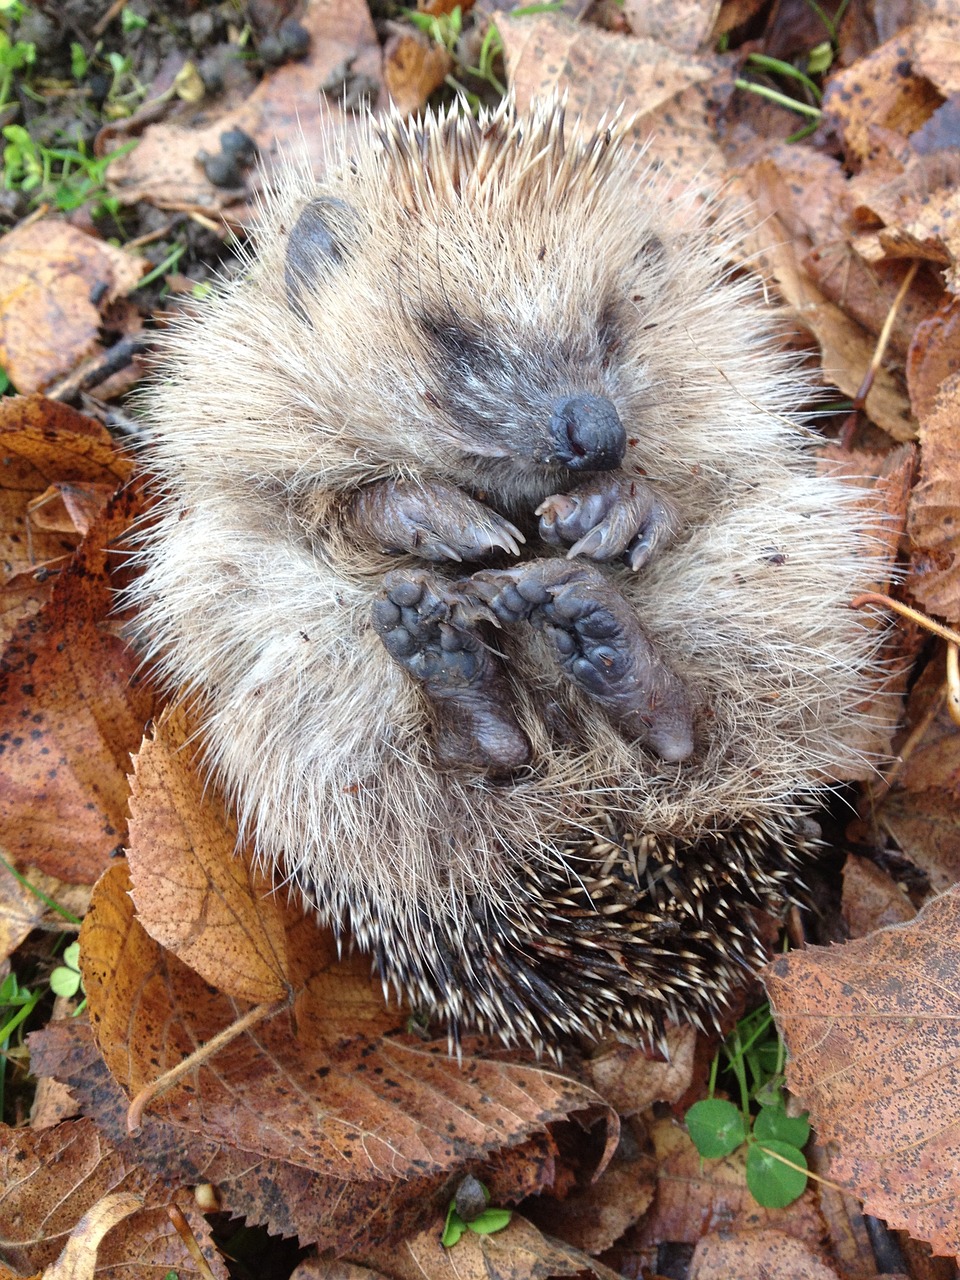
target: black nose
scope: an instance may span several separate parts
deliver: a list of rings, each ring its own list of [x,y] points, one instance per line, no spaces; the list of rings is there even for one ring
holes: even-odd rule
[[[549,426],[556,448],[554,459],[570,469],[580,471],[602,471],[616,469],[622,462],[626,446],[626,434],[615,407],[607,398],[590,395],[578,395],[564,398],[555,404]]]

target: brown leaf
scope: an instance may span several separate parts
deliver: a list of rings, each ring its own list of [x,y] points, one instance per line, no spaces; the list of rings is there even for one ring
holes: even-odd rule
[[[934,413],[943,384],[950,378],[960,374],[960,301],[950,297],[940,307],[935,315],[917,325],[909,349],[907,367],[908,388],[914,413],[922,422]]]
[[[144,260],[88,235],[59,220],[46,219],[9,230],[0,243],[0,362],[20,392],[38,391],[69,371],[79,361],[98,349],[97,339],[100,322],[100,308],[134,287],[147,266]],[[103,295],[98,306],[91,301],[93,291]]]
[[[807,1107],[820,1140],[838,1144],[830,1175],[863,1198],[867,1211],[931,1244],[937,1254],[960,1253],[960,1081],[956,1065],[960,1051],[960,894],[952,889],[927,905],[914,922],[885,929],[846,945],[795,952],[768,965],[764,977],[779,1027],[789,1049],[788,1082]]]
[[[828,301],[801,265],[790,236],[779,219],[774,201],[781,186],[777,172],[770,161],[764,160],[750,166],[745,175],[762,219],[750,239],[767,273],[789,305],[797,321],[812,333],[821,348],[825,380],[836,385],[849,397],[856,394],[870,365],[876,344],[875,338],[855,323],[835,304]],[[898,441],[911,440],[916,434],[916,424],[912,419],[908,400],[892,373],[882,366],[877,372],[866,402],[866,411],[873,421]]]
[[[879,816],[883,826],[894,838],[905,855],[928,875],[933,892],[943,892],[960,880],[960,810],[956,788],[939,788],[932,786],[919,791],[901,790],[892,792],[885,801]],[[960,736],[954,727],[955,745],[960,747]]]
[[[55,1076],[68,1084],[83,1106],[123,1156],[170,1180],[215,1183],[224,1211],[261,1223],[275,1235],[298,1235],[303,1244],[315,1243],[344,1255],[414,1235],[431,1213],[444,1212],[457,1179],[445,1174],[387,1182],[380,1180],[360,1182],[324,1177],[303,1167],[198,1138],[179,1126],[168,1124],[146,1113],[141,1134],[131,1139],[126,1128],[127,1100],[97,1050],[89,1026],[75,1020],[50,1025],[30,1037],[31,1063],[37,1075]],[[511,1153],[498,1152],[488,1164],[469,1164],[501,1203],[510,1203],[521,1196],[543,1190],[552,1174],[533,1173],[541,1134]],[[511,1170],[512,1154],[518,1159]]]
[[[0,974],[5,974],[9,968],[6,962],[20,944],[38,924],[46,909],[46,904],[18,880],[7,866],[0,862]]]
[[[52,597],[37,618],[19,622],[0,667],[0,839],[15,857],[72,882],[91,882],[125,838],[128,760],[153,709],[154,695],[138,675],[136,658],[107,622],[115,606],[111,576],[113,547],[140,509],[139,490],[129,487],[109,505],[55,585]]]
[[[914,28],[905,28],[884,44],[831,77],[823,103],[824,112],[840,130],[848,155],[856,161],[863,162],[869,158],[873,144],[873,131],[878,128],[888,129],[906,137],[920,127],[939,105],[941,97],[927,79],[913,70]]]
[[[62,1123],[50,1129],[35,1130],[0,1127],[0,1247],[5,1258],[20,1269],[42,1269],[54,1261],[83,1214],[109,1194],[135,1195],[142,1199],[154,1184],[133,1161],[127,1161],[105,1143],[89,1119]]]
[[[237,827],[214,791],[202,784],[183,705],[165,711],[136,755],[131,783],[128,859],[139,921],[150,936],[225,994],[256,1003],[278,1001],[286,993],[291,977],[281,900],[271,894],[270,883],[253,873],[247,861],[237,857]]]
[[[297,1265],[288,1280],[386,1280],[383,1274],[348,1262],[317,1257],[309,1257]]]
[[[923,607],[953,623],[960,622],[960,373],[944,382],[935,410],[921,423],[920,434],[922,449],[921,475],[911,497],[908,526],[915,549],[910,583],[911,592]]]
[[[694,1245],[706,1231],[720,1225],[731,1231],[771,1227],[786,1231],[794,1238],[816,1249],[822,1233],[822,1223],[816,1209],[816,1194],[808,1187],[801,1198],[783,1210],[765,1209],[756,1204],[746,1185],[744,1146],[722,1160],[702,1160],[682,1125],[671,1117],[655,1121],[650,1130],[655,1153],[654,1168],[658,1189],[654,1207],[637,1230],[638,1242],[652,1247],[665,1240]]]
[[[302,60],[289,63],[266,75],[240,106],[212,118],[208,104],[201,104],[196,127],[164,122],[147,126],[136,149],[112,163],[108,172],[109,188],[127,204],[145,200],[161,208],[174,210],[195,209],[215,218],[228,207],[232,218],[247,220],[252,212],[247,203],[259,180],[254,172],[249,175],[249,192],[228,191],[210,184],[197,157],[202,149],[213,155],[220,150],[220,133],[239,127],[257,142],[267,171],[276,156],[289,148],[304,149],[318,165],[324,154],[324,138],[332,128],[349,131],[352,118],[336,106],[336,89],[320,112],[316,106],[328,84],[345,71],[373,86],[373,98],[380,79],[380,49],[368,7],[357,0],[309,0],[297,19],[311,35],[310,53]]]
[[[720,6],[719,0],[651,0],[650,4],[639,0],[624,0],[624,14],[634,37],[649,39],[682,53],[694,54],[709,40]]]
[[[431,94],[442,85],[454,66],[453,59],[446,49],[417,32],[393,33],[384,48],[384,83],[396,108],[405,115],[422,110]]]
[[[0,556],[5,574],[11,577],[50,562],[60,563],[75,550],[80,540],[75,530],[45,529],[30,508],[52,485],[93,486],[99,495],[105,487],[113,491],[132,474],[132,461],[119,452],[103,427],[64,405],[37,395],[0,399]]]
[[[490,1235],[480,1235],[468,1229],[452,1249],[445,1249],[440,1241],[443,1224],[442,1217],[394,1251],[371,1251],[363,1253],[362,1260],[368,1265],[380,1267],[396,1280],[545,1280],[549,1277],[574,1275],[582,1271],[608,1276],[613,1274],[583,1254],[560,1241],[547,1239],[530,1223],[515,1214],[506,1229]]]
[[[197,1137],[343,1179],[404,1179],[452,1170],[497,1149],[519,1143],[551,1121],[603,1103],[589,1089],[542,1069],[468,1058],[458,1065],[438,1046],[355,1034],[370,1007],[372,1027],[380,1033],[388,1019],[378,987],[367,976],[370,964],[359,956],[338,964],[333,938],[314,932],[315,977],[297,996],[295,1024],[287,1014],[264,1022],[194,1068],[184,1082],[151,1103],[151,1113]],[[239,1008],[152,941],[134,917],[125,866],[117,865],[100,879],[81,933],[81,959],[93,1024],[104,1059],[124,1089],[134,1095],[236,1019]]]
[[[843,916],[852,937],[860,937],[876,929],[913,919],[916,912],[907,895],[888,874],[867,859],[849,854],[843,868]]]
[[[568,95],[569,111],[594,123],[624,103],[627,116],[634,116],[634,136],[648,145],[648,156],[657,163],[660,176],[684,187],[695,181],[705,187],[718,186],[727,178],[726,167],[711,124],[715,98],[732,88],[732,73],[712,59],[687,57],[649,39],[630,40],[553,15],[546,17],[498,18],[510,83],[521,108],[533,98],[561,89]]]
[[[945,96],[960,93],[960,64],[957,57],[957,46],[960,39],[960,21],[957,14],[946,11],[931,17],[916,27],[913,36],[913,60],[915,69],[928,78]]]
[[[711,1233],[701,1238],[697,1245],[690,1263],[689,1280],[727,1280],[734,1276],[744,1280],[754,1277],[774,1277],[778,1280],[837,1280],[838,1272],[823,1260],[822,1251],[800,1242],[782,1231],[770,1230],[749,1230],[735,1233]]]
[[[669,1054],[667,1061],[653,1059],[641,1049],[623,1044],[607,1045],[584,1062],[585,1073],[592,1086],[622,1116],[635,1115],[658,1101],[673,1103],[683,1096],[692,1081],[696,1033],[692,1027],[668,1028],[666,1038]]]
[[[74,1228],[61,1254],[53,1265],[47,1269],[46,1280],[92,1280],[98,1267],[99,1248],[104,1236],[114,1227],[142,1207],[142,1201],[138,1196],[121,1192],[106,1195],[86,1212]]]
[[[557,1237],[590,1255],[599,1255],[614,1245],[649,1209],[656,1191],[656,1181],[648,1161],[625,1157],[619,1151],[601,1177],[585,1187],[579,1187],[562,1200],[544,1198],[531,1203],[528,1212],[535,1225],[548,1236]]]

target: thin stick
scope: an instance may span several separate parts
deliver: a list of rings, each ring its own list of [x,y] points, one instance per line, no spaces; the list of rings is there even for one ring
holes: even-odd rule
[[[853,400],[853,407],[841,430],[841,443],[844,448],[849,448],[851,438],[855,428],[859,411],[863,408],[885,354],[898,312],[921,264],[917,258],[912,263],[905,276],[884,321],[872,358],[862,382]]]
[[[131,1102],[127,1115],[127,1131],[133,1135],[140,1127],[144,1110],[149,1103],[166,1092],[197,1066],[203,1063],[252,1026],[278,1012],[287,1005],[288,999],[257,1005],[178,1064],[142,1088]]]
[[[857,609],[867,604],[876,604],[896,612],[912,621],[922,628],[942,638],[952,645],[960,645],[960,633],[937,622],[922,612],[879,592],[866,592],[850,600],[850,607]]]
[[[170,1219],[203,1280],[217,1280],[202,1252],[191,1227],[181,1210],[176,1204],[170,1203],[167,1207],[167,1212]]]

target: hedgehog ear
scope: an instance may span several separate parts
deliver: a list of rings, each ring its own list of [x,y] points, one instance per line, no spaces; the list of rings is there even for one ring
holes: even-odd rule
[[[305,303],[306,297],[330,271],[341,265],[348,254],[348,245],[357,220],[354,209],[344,201],[330,197],[316,197],[304,207],[289,234],[286,252],[284,277],[288,306],[303,322],[310,323]]]

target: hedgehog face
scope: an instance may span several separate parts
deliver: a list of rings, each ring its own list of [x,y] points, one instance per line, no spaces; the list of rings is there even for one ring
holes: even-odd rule
[[[353,430],[370,405],[370,369],[383,388],[383,400],[404,409],[404,421],[389,436],[420,464],[427,461],[457,477],[489,464],[490,475],[551,484],[550,475],[614,470],[624,462],[629,424],[624,425],[624,366],[630,365],[629,391],[634,400],[645,370],[636,348],[644,317],[637,301],[662,274],[663,246],[653,238],[636,239],[635,228],[622,218],[620,185],[615,183],[573,214],[564,200],[544,214],[546,198],[557,181],[557,169],[543,164],[525,184],[427,202],[426,193],[405,191],[401,178],[390,172],[347,174],[302,210],[289,236],[285,266],[288,305],[312,327],[312,349],[331,348],[323,368],[340,374],[344,415]],[[370,341],[345,353],[336,338],[340,310],[365,317]],[[541,212],[534,224],[525,205],[536,198]],[[363,402],[354,405],[351,388],[364,388]]]

